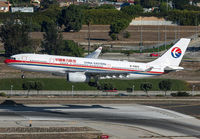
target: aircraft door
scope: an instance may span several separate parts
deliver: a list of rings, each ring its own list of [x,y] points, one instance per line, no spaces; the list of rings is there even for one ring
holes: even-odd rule
[[[108,68],[112,68],[112,65],[110,64],[106,64],[107,69]]]

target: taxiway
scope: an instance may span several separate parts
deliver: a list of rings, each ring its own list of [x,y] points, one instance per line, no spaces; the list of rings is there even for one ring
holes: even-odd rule
[[[105,134],[109,134],[110,138],[117,139],[129,139],[154,138],[171,139],[188,138],[186,139],[200,138],[200,120],[188,115],[183,114],[173,111],[156,107],[136,104],[104,104],[100,105],[92,104],[78,104],[68,105],[44,104],[24,105],[15,103],[17,104],[11,105],[0,105],[0,127],[27,127],[31,119],[33,127],[65,127],[70,126],[81,127],[85,126],[93,128],[100,131]]]

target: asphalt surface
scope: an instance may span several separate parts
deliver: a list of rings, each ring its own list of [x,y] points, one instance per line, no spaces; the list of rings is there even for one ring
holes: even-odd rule
[[[194,103],[190,104],[192,103],[187,104],[186,102],[186,104],[178,103],[174,103],[172,104],[151,104],[152,106],[159,107],[166,109],[172,110],[178,112],[188,115],[195,117],[199,119],[200,119],[200,103]]]
[[[73,126],[88,126],[101,131],[104,133],[108,134],[114,139],[128,139],[132,138],[136,139],[143,138],[171,138],[175,139],[182,138],[200,138],[200,120],[190,116],[172,111],[156,107],[136,104],[104,104],[100,105],[92,104],[69,104],[63,105],[43,104],[26,105],[15,103],[14,101],[9,103],[9,105],[5,102],[0,105],[0,127],[13,126],[19,127],[20,126],[27,126],[28,121],[31,120],[33,121],[33,126],[65,126],[69,126],[69,122],[73,122],[77,123]],[[58,121],[62,121],[60,125],[58,123]]]

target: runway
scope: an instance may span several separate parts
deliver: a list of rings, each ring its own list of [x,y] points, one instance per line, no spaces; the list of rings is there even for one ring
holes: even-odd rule
[[[94,105],[90,104],[68,105],[55,105],[51,104],[41,105],[26,105],[18,104],[8,105],[0,104],[0,127],[24,127],[28,126],[29,121],[32,120],[33,127],[48,127],[55,126],[59,127],[74,126],[85,126],[93,128],[100,131],[105,134],[109,134],[110,138],[117,139],[142,139],[140,138],[173,139],[185,138],[187,139],[200,138],[200,120],[193,117],[176,112],[156,107],[136,104],[110,104]]]

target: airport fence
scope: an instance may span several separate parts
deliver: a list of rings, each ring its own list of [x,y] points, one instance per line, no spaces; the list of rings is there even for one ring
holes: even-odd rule
[[[98,91],[38,91],[40,92],[32,90],[28,92],[29,91],[21,90],[1,90],[0,93],[3,92],[7,95],[5,96],[144,96],[147,94],[143,91],[135,91],[131,92],[123,91],[112,92]],[[148,91],[148,95],[153,96],[164,96],[165,94],[165,92],[163,91]],[[200,91],[185,91],[188,93],[193,96],[198,95],[200,95]],[[168,96],[172,93],[181,92],[179,91],[167,91],[166,95]]]

